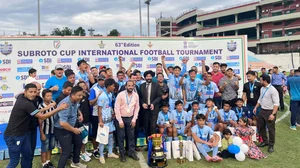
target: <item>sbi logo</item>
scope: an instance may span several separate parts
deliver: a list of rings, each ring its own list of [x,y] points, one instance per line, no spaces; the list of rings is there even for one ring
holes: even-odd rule
[[[214,60],[216,58],[213,56],[211,56],[211,60]]]
[[[78,58],[78,61],[82,60],[82,58]]]
[[[42,63],[43,63],[43,59],[39,59],[39,62]]]
[[[115,56],[114,61],[118,61],[118,57],[116,57]]]
[[[195,63],[195,66],[199,66],[199,63]]]
[[[184,57],[179,57],[180,62],[183,58]]]
[[[0,60],[0,64],[2,64],[2,60]]]
[[[148,57],[148,61],[151,61],[153,59],[150,57]]]
[[[22,78],[20,76],[16,76],[16,80],[20,80]]]

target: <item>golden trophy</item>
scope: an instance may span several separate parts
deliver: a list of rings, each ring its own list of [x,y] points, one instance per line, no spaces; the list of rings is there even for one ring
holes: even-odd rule
[[[179,144],[180,153],[180,157],[178,158],[177,159],[177,163],[181,164],[186,162],[186,160],[183,156],[183,141],[180,141]]]
[[[152,135],[148,137],[148,163],[149,167],[153,167],[158,168],[158,167],[162,168],[167,166],[167,161],[166,156],[164,152],[165,152],[164,146],[163,144],[165,140],[165,137],[161,134],[152,134]]]

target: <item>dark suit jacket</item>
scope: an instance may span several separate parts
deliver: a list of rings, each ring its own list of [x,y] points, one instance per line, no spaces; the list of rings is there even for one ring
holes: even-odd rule
[[[162,95],[161,90],[159,84],[158,84],[154,82],[152,82],[150,96],[150,100],[151,104],[153,104],[155,108],[154,109],[153,111],[156,113],[160,112],[159,111],[159,107]],[[147,104],[147,95],[146,91],[147,93],[146,86],[146,82],[142,84],[141,84],[140,88],[141,96],[141,103],[144,104],[144,103]],[[142,106],[141,108],[143,108]]]

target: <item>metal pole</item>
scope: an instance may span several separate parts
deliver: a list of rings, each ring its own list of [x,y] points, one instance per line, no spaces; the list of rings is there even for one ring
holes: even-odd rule
[[[289,46],[291,54],[291,55],[292,68],[294,68],[294,62],[293,55],[293,51],[291,49],[291,43],[289,39]]]
[[[40,36],[40,0],[36,0],[38,1],[38,36]]]
[[[149,11],[150,1],[147,5],[147,13],[148,17],[147,15],[148,23],[148,38],[150,35],[150,16]]]
[[[139,14],[140,28],[140,36],[142,36],[142,22],[141,9],[141,0],[139,0]]]

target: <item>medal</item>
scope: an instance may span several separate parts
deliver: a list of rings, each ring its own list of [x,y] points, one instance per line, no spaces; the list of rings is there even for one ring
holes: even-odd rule
[[[128,107],[127,112],[128,113],[130,113],[130,109]]]
[[[250,98],[253,99],[254,97],[254,93],[252,91],[250,94]]]

